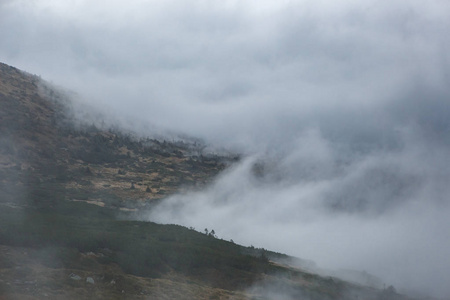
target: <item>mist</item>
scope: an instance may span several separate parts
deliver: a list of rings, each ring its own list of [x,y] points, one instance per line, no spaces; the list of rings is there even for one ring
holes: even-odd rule
[[[222,174],[213,185],[203,191],[173,196],[166,200],[149,214],[148,220],[192,226],[200,230],[213,228],[219,237],[247,245],[252,245],[290,254],[301,258],[314,260],[320,267],[332,270],[351,269],[369,272],[381,278],[388,285],[394,285],[402,291],[415,295],[420,292],[436,296],[447,297],[449,292],[446,286],[449,269],[447,254],[449,250],[448,214],[450,210],[447,198],[449,191],[446,182],[450,170],[444,163],[448,156],[448,149],[435,149],[430,153],[429,145],[408,141],[399,149],[356,155],[355,159],[341,164],[330,146],[314,133],[309,133],[301,139],[304,143],[284,157],[264,157],[269,163],[260,167],[262,157],[251,157]],[[255,165],[264,171],[255,172]]]
[[[171,196],[147,215],[146,220],[212,229],[222,238],[286,253],[315,261],[323,268],[364,270],[378,276],[398,290],[449,298],[450,258],[449,202],[450,148],[449,52],[450,4],[446,1],[370,2],[348,1],[232,1],[131,1],[125,4],[120,1],[8,1],[0,1],[0,60],[76,92],[78,106],[88,105],[108,116],[107,123],[125,125],[142,135],[153,135],[155,131],[175,132],[200,138],[210,145],[244,154],[242,161],[229,168],[204,190]]]

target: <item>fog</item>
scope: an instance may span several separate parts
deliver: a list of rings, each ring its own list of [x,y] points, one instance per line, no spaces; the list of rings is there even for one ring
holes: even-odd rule
[[[449,154],[446,149],[433,150],[431,155],[428,146],[404,146],[401,150],[371,153],[340,166],[328,156],[330,149],[310,148],[312,138],[317,141],[318,137],[306,136],[304,147],[298,146],[296,152],[272,162],[264,177],[255,177],[254,163],[257,158],[250,158],[221,175],[213,185],[204,191],[171,197],[150,214],[149,219],[161,222],[178,223],[200,229],[213,228],[219,237],[248,245],[266,248],[314,260],[322,267],[336,270],[345,269],[365,270],[382,278],[387,283],[400,288],[446,296],[449,292],[445,283],[449,274],[449,264],[447,256],[449,248],[448,214],[449,210],[447,198],[449,191],[444,178],[448,178],[449,168],[443,165]]]
[[[322,268],[367,270],[400,290],[450,298],[447,281],[450,276],[449,183],[450,175],[450,58],[450,3],[446,1],[311,1],[160,1],[29,1],[11,0],[0,2],[0,61],[35,74],[77,93],[79,101],[95,107],[109,116],[108,122],[125,124],[141,134],[152,135],[152,130],[176,132],[202,138],[206,143],[244,154],[242,161],[226,171],[204,190],[173,196],[149,213],[148,220],[212,229],[222,238],[315,260]]]

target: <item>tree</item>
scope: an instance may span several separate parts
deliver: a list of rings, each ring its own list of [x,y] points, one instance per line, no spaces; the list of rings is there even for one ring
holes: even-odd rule
[[[211,230],[209,234],[209,236],[216,238],[218,237],[215,235],[215,231],[213,230]]]

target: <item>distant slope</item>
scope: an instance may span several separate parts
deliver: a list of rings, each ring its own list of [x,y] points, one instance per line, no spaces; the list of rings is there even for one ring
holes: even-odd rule
[[[31,200],[35,204],[63,200],[79,200],[101,205],[131,209],[149,204],[152,200],[159,199],[182,188],[189,187],[202,186],[222,170],[229,159],[224,157],[207,157],[193,155],[193,145],[182,142],[173,143],[151,139],[138,139],[114,129],[100,129],[92,124],[84,124],[70,118],[70,106],[64,95],[52,89],[37,77],[0,63],[0,193],[2,200],[27,201]],[[46,193],[48,185],[60,187],[57,192],[50,195]]]

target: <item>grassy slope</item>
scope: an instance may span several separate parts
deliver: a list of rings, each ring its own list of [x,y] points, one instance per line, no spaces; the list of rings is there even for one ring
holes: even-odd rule
[[[165,297],[172,292],[171,299],[271,299],[270,292],[287,293],[295,299],[302,297],[309,299],[354,299],[363,294],[369,299],[378,299],[379,291],[353,285],[334,278],[326,278],[296,269],[269,262],[259,249],[248,248],[176,225],[161,225],[153,223],[121,220],[125,215],[118,216],[116,210],[92,206],[85,203],[65,201],[46,209],[3,207],[0,213],[0,245],[7,245],[7,251],[16,252],[16,262],[0,250],[0,296],[23,298],[38,293],[42,298],[44,294],[56,297],[62,293],[68,298],[89,297],[90,291],[95,291],[100,298],[123,298],[122,289],[130,297]],[[96,281],[95,288],[84,281],[90,276]],[[83,278],[79,281],[68,278],[72,272]]]
[[[147,278],[162,278],[172,273],[180,274],[209,287],[235,290],[251,284],[268,265],[266,261],[247,255],[241,255],[239,246],[175,225],[162,225],[146,222],[120,221],[115,218],[116,211],[89,206],[88,204],[67,202],[44,210],[10,208],[5,207],[1,209],[0,243],[4,245],[33,248],[36,253],[40,253],[37,257],[40,262],[48,267],[59,269],[89,271],[116,266],[124,273]],[[94,253],[90,259],[83,259],[81,253]],[[114,272],[105,277],[111,278],[115,276]],[[211,275],[204,278],[204,274]]]

